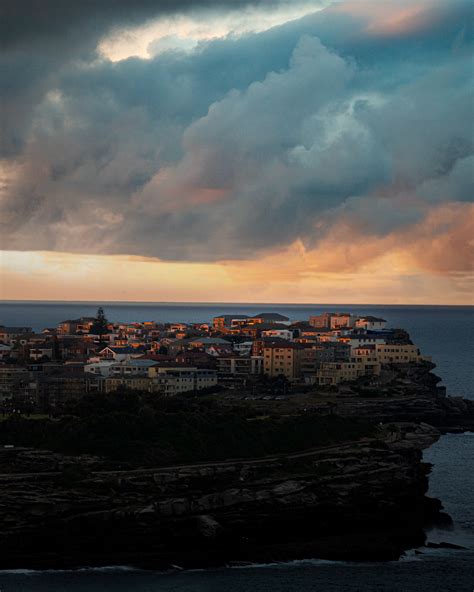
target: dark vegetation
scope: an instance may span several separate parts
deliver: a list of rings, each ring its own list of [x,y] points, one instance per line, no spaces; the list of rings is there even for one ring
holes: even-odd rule
[[[0,445],[10,444],[51,450],[68,454],[90,454],[103,456],[113,461],[124,462],[134,465],[161,465],[233,458],[255,457],[270,454],[283,454],[317,446],[355,439],[373,434],[375,428],[369,422],[335,416],[319,416],[307,413],[291,416],[270,415],[260,419],[255,409],[224,406],[210,396],[185,395],[166,399],[143,393],[125,391],[101,396],[88,396],[68,408],[66,414],[56,418],[29,418],[22,416],[8,418],[0,423]]]
[[[96,317],[93,324],[90,329],[90,333],[93,335],[98,335],[102,338],[103,335],[109,333],[108,326],[108,321],[105,315],[103,308],[99,307]]]

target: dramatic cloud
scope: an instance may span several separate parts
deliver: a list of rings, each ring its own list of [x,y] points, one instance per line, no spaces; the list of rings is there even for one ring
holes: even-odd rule
[[[264,258],[298,243],[305,254],[305,265],[322,273],[360,268],[392,251],[405,264],[435,274],[469,274],[472,270],[469,247],[474,152],[472,128],[472,4],[466,1],[412,0],[339,2],[274,28],[243,33],[241,21],[234,31],[227,21],[224,33],[212,40],[207,30],[200,32],[196,6],[216,18],[241,5],[263,10],[270,4],[290,10],[286,2],[115,2],[67,3],[48,1],[33,10],[27,22],[19,20],[19,5],[7,2],[4,63],[7,72],[2,127],[2,151],[8,171],[1,196],[2,245],[4,249],[135,255],[174,261],[210,262]],[[147,45],[148,57],[110,58],[128,31],[153,19],[157,38]],[[197,21],[176,38],[165,35],[157,18],[173,18]]]
[[[108,34],[132,27],[151,20],[160,15],[171,16],[185,12],[242,10],[249,6],[270,9],[290,4],[288,0],[226,0],[225,5],[219,0],[120,0],[88,0],[81,2],[66,0],[3,0],[0,9],[0,38],[2,42],[0,91],[2,99],[0,157],[9,157],[20,152],[32,124],[37,104],[41,102],[48,90],[55,87],[62,73],[73,70],[79,64],[91,64],[98,56],[98,44]]]

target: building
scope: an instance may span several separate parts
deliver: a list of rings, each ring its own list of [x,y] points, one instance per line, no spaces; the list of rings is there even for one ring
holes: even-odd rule
[[[367,330],[384,330],[388,322],[384,319],[372,316],[366,316],[359,318],[355,321],[355,328],[361,328]]]
[[[189,349],[202,349],[207,352],[211,347],[219,346],[217,347],[225,347],[231,350],[232,346],[231,342],[225,339],[220,338],[204,337],[198,337],[189,341],[188,345]]]
[[[65,336],[59,335],[56,341],[55,345],[58,357],[64,360],[73,359],[84,359],[96,352],[97,347],[91,339],[78,336]]]
[[[219,332],[223,332],[227,329],[231,328],[236,322],[241,320],[245,320],[249,318],[247,315],[240,315],[221,315],[213,318],[212,327],[213,325],[214,330]]]
[[[357,332],[347,334],[339,337],[338,340],[341,343],[345,343],[350,345],[352,351],[360,346],[372,344],[386,344],[386,336],[381,334],[377,332],[366,332],[361,330]]]
[[[109,376],[103,379],[103,388],[106,393],[114,392],[120,389],[125,389],[149,392],[152,390],[152,380],[147,376]]]
[[[240,355],[245,356],[250,355],[252,348],[253,342],[249,340],[250,341],[246,341],[238,343],[234,343],[233,346],[233,350]]]
[[[273,377],[284,376],[291,381],[297,379],[300,373],[300,364],[303,347],[294,343],[283,341],[278,342],[264,343],[263,348],[263,371],[266,376]]]
[[[21,330],[27,328],[15,327],[4,327],[0,329],[0,342],[9,345],[23,346],[27,345],[31,334]]]
[[[7,345],[3,343],[0,343],[0,360],[5,360],[9,358],[11,354],[12,348],[10,345]]]
[[[168,395],[178,394],[182,392],[197,391],[207,388],[213,387],[217,385],[217,374],[215,370],[209,369],[202,369],[174,363],[159,363],[149,368],[148,375],[153,381],[151,386],[151,390],[155,391],[161,391]]]
[[[225,356],[216,357],[217,367],[217,373],[219,377],[232,376],[238,376],[247,377],[251,375],[260,375],[263,371],[263,357],[259,356],[240,356],[236,354]]]
[[[0,402],[10,399],[28,384],[30,375],[27,369],[24,367],[12,364],[4,364],[0,366]]]
[[[101,360],[103,361],[93,362],[84,365],[84,372],[98,376],[107,377],[111,374],[111,369],[115,364],[115,360]]]
[[[47,359],[50,360],[54,358],[55,349],[54,344],[50,341],[44,341],[41,343],[37,343],[29,347],[29,358],[35,361]]]
[[[120,362],[125,360],[129,360],[133,357],[139,357],[144,353],[140,348],[136,348],[128,346],[107,346],[98,352],[97,357],[100,360],[115,360],[116,362]]]
[[[317,327],[313,326],[306,322],[299,322],[291,324],[289,328],[291,329],[296,337],[316,337],[323,333],[328,333],[330,330],[324,327]]]
[[[36,373],[30,382],[29,387],[29,393],[35,401],[37,407],[45,411],[60,408],[72,401],[80,400],[87,392],[87,375],[81,370],[76,369],[75,371],[58,372],[51,374],[42,372]]]
[[[136,377],[141,376],[148,377],[148,373],[149,369],[157,364],[155,361],[141,358],[135,358],[121,361],[110,366],[108,373],[110,377]]]
[[[352,358],[347,362],[323,362],[316,374],[316,378],[319,385],[324,386],[331,386],[336,385],[342,382],[352,382],[363,376],[375,376],[380,374],[381,369],[381,365],[375,357],[371,358],[362,356]]]
[[[289,340],[293,339],[293,331],[287,328],[279,328],[275,329],[267,329],[261,332],[261,337],[278,337],[285,340]]]
[[[32,328],[28,327],[12,327],[0,326],[0,342],[9,345],[22,341],[22,346],[28,342],[28,336],[33,333]]]
[[[354,319],[350,313],[344,313],[329,312],[318,315],[309,317],[309,324],[314,327],[321,328],[332,329],[349,328],[354,326]]]
[[[258,324],[262,323],[269,324],[273,324],[278,323],[276,324],[290,325],[290,319],[287,317],[278,313],[263,312],[252,317],[248,319],[247,324],[251,325],[254,324]]]
[[[377,343],[375,346],[375,354],[378,360],[382,364],[400,364],[417,362],[423,359],[418,348],[412,344],[407,344]]]
[[[200,350],[190,350],[188,351],[184,351],[176,355],[175,359],[167,360],[170,361],[174,361],[180,364],[199,368],[212,369],[216,366],[216,360],[215,356]],[[166,361],[165,359],[160,361]]]
[[[311,374],[315,375],[323,362],[331,362],[335,361],[334,349],[332,348],[325,347],[325,344],[315,344],[303,348],[301,352],[300,369],[301,373],[305,376]]]
[[[95,322],[95,318],[91,317],[81,317],[80,319],[66,320],[59,323],[57,330],[58,334],[69,335],[79,334],[77,333],[84,334],[89,333],[90,329]]]

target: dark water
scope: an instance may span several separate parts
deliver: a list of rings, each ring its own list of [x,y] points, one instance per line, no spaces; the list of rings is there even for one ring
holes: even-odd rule
[[[429,533],[429,540],[453,542],[468,547],[462,551],[442,550],[423,550],[423,555],[410,554],[399,562],[363,564],[310,561],[246,568],[167,573],[142,572],[117,568],[68,572],[0,572],[0,592],[288,592],[293,591],[340,592],[472,592],[474,588],[474,434],[446,435],[425,453],[425,459],[434,465],[430,481],[430,495],[440,498],[456,523],[452,531],[433,531]],[[473,360],[474,356],[474,307],[396,306],[374,306],[196,305],[105,304],[108,319],[127,321],[151,320],[166,321],[207,321],[217,314],[232,313],[256,314],[263,311],[277,311],[294,319],[306,319],[310,314],[328,310],[344,310],[385,317],[390,325],[407,329],[424,354],[431,355],[450,394],[474,398]],[[36,331],[47,326],[54,326],[63,319],[95,314],[97,304],[64,304],[0,303],[0,324],[33,326]]]

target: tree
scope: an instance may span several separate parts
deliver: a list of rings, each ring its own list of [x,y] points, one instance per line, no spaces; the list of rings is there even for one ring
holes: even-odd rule
[[[90,333],[94,335],[99,335],[101,342],[102,340],[102,336],[109,332],[108,327],[108,322],[105,315],[103,308],[99,306],[97,313],[97,315],[90,329]]]

